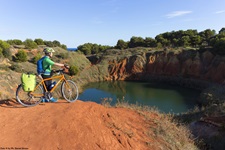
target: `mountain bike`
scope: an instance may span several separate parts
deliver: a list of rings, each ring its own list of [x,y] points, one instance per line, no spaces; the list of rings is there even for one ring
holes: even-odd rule
[[[64,72],[65,74],[64,69],[59,69],[61,70],[56,70],[53,72],[57,75],[52,76],[51,78],[43,79],[41,77],[41,81],[36,83],[36,85],[33,91],[31,91],[27,92],[23,90],[22,84],[21,84],[17,87],[16,94],[16,98],[19,103],[26,107],[35,106],[39,104],[43,99],[45,99],[49,101],[52,96],[52,94],[59,85],[61,84],[61,88],[60,90],[61,94],[65,100],[69,102],[73,102],[77,100],[78,96],[78,88],[75,83],[71,80],[67,80],[65,77]],[[47,80],[57,80],[57,81],[54,87],[49,91],[48,92],[48,88],[45,84],[46,79]]]

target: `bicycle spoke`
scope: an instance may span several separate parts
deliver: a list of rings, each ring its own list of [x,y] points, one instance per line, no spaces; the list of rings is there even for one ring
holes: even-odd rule
[[[16,98],[18,102],[24,106],[28,107],[30,106],[34,106],[40,103],[41,102],[41,98],[43,94],[43,89],[40,84],[39,86],[38,86],[33,93],[31,92],[25,92],[22,87],[22,85],[19,85],[16,92]],[[41,96],[37,96],[36,98],[35,94],[38,95],[39,95]]]
[[[62,90],[63,97],[69,102],[73,102],[77,100],[78,96],[78,89],[76,85],[73,81],[69,80],[65,81],[67,82],[63,82],[62,87],[61,91]]]

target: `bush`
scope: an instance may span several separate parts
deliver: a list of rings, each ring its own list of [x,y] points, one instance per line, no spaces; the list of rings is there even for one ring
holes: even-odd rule
[[[79,71],[77,67],[72,65],[73,66],[70,66],[69,70],[69,74],[72,75],[76,75],[78,72]]]
[[[67,52],[68,53],[63,52],[65,53],[60,53],[57,55],[55,56],[62,59],[68,59],[69,57],[69,53]]]
[[[16,60],[14,61],[19,62],[26,62],[27,60],[27,53],[23,50],[19,50],[18,53],[16,53],[15,57],[16,55]]]
[[[41,57],[41,54],[38,54],[34,57],[32,62],[33,62],[35,65],[40,58],[41,60],[42,55]]]
[[[39,39],[35,39],[34,42],[38,45],[44,45],[44,41],[42,39],[38,38]]]
[[[35,42],[31,39],[26,39],[24,42],[25,47],[28,49],[32,49],[37,48],[37,43]]]
[[[22,45],[24,43],[22,41],[18,39],[13,39],[15,40],[7,40],[6,42],[11,45]]]
[[[7,58],[11,60],[12,54],[10,50],[9,51],[9,47],[8,49],[3,49],[2,53],[5,58]]]
[[[60,46],[60,47],[66,50],[67,50],[67,46],[63,44]]]
[[[22,71],[22,69],[18,64],[14,63],[9,67],[9,68],[14,71],[21,73]]]
[[[8,43],[1,40],[0,41],[0,56],[3,56],[8,58],[10,54],[11,57],[11,55],[9,51],[8,53],[10,46]]]

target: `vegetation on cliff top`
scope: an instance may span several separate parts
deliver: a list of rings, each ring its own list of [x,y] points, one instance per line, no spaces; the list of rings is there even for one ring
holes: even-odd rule
[[[214,53],[221,55],[225,55],[225,28],[223,28],[218,32],[220,33],[216,34],[215,30],[207,29],[203,31],[199,32],[196,30],[189,30],[183,31],[183,30],[168,32],[163,33],[158,35],[154,38],[148,37],[144,38],[135,36],[131,37],[130,41],[118,40],[116,46],[110,47],[90,43],[86,43],[78,47],[78,50],[82,51],[85,55],[100,53],[98,52],[103,52],[107,49],[113,49],[111,48],[121,49],[121,50],[129,48],[142,47],[158,49],[167,48],[171,48],[175,49],[179,47],[191,47],[197,49],[204,47],[210,47]]]

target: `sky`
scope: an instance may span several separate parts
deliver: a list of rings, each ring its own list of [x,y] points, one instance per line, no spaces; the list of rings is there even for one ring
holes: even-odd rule
[[[18,39],[23,41],[27,39],[31,39],[34,40],[38,38],[48,41],[52,41],[56,40],[70,48],[75,48],[86,43],[93,43],[102,45],[115,46],[119,40],[129,41],[133,36],[145,38],[148,37],[155,38],[155,36],[162,33],[183,30],[193,29],[199,32],[209,29],[213,29],[218,33],[221,29],[225,27],[225,0],[0,0],[0,40]]]

